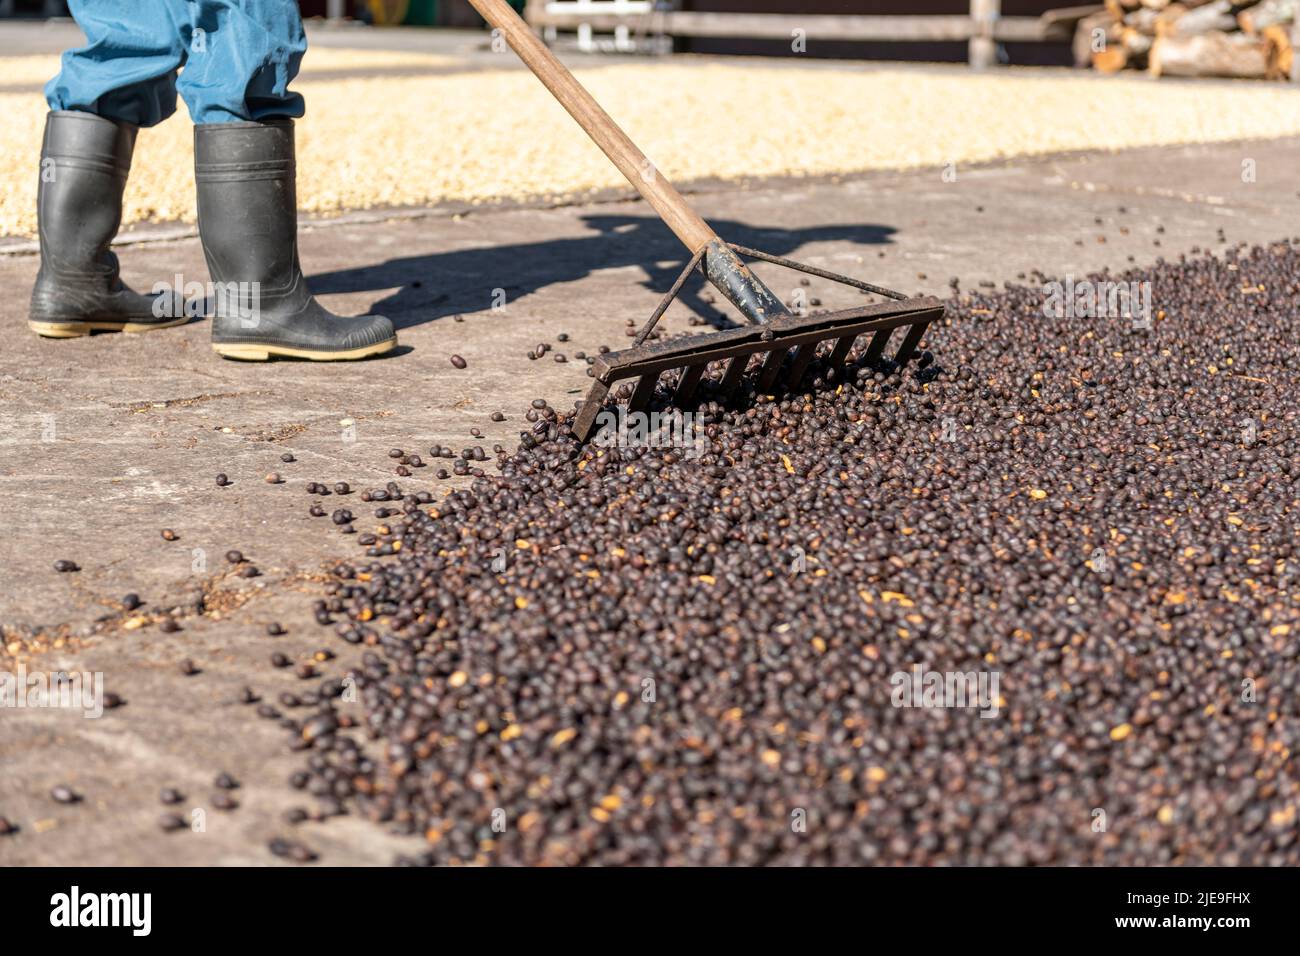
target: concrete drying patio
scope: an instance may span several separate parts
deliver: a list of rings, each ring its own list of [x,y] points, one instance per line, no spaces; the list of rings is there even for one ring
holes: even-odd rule
[[[306,685],[266,661],[277,650],[299,660],[326,646],[340,655],[321,670],[341,676],[354,653],[311,617],[327,568],[364,550],[327,520],[309,517],[306,483],[348,481],[357,489],[394,479],[389,448],[421,453],[429,465],[401,484],[440,493],[429,446],[514,445],[531,398],[568,408],[589,382],[573,352],[625,345],[624,321],[643,321],[683,263],[682,250],[642,203],[615,201],[586,205],[478,210],[452,206],[353,215],[303,229],[300,251],[312,285],[327,306],[343,312],[383,311],[399,325],[402,349],[388,358],[352,364],[232,364],[210,351],[206,321],[141,336],[105,335],[66,341],[39,340],[25,328],[26,296],[38,264],[30,251],[0,254],[0,320],[9,337],[0,361],[0,491],[5,502],[0,561],[0,670],[99,672],[126,704],[94,720],[54,709],[0,710],[0,814],[21,828],[0,840],[0,863],[189,864],[271,863],[266,840],[292,831],[330,863],[384,864],[420,843],[351,817],[291,828],[279,819],[286,808],[306,802],[284,782],[302,758],[285,750],[284,733],[236,699],[250,685],[267,701]],[[694,199],[724,237],[902,290],[947,295],[949,279],[1003,283],[1038,268],[1054,276],[1149,265],[1157,258],[1291,237],[1300,222],[1299,140],[1284,139],[1064,156],[958,168],[955,181],[941,168],[732,187],[702,182]],[[129,233],[120,251],[126,280],[146,290],[156,280],[207,281],[200,246],[185,231],[150,226]],[[164,809],[206,809],[206,832],[162,833],[155,820]],[[692,309],[716,318],[695,283],[664,320],[671,331],[685,330]],[[211,809],[212,779],[223,770],[241,779],[238,810]],[[830,308],[862,302],[857,294],[816,280],[806,292]],[[326,508],[351,507],[359,532],[372,529],[372,509],[354,495],[325,499]],[[235,578],[222,556],[237,547],[262,570],[256,579]],[[764,268],[776,292],[789,297],[799,285],[795,276]],[[571,361],[528,360],[526,351],[549,341]],[[65,783],[85,797],[77,806],[55,803],[48,792]],[[186,794],[179,808],[163,808],[156,792],[169,785]],[[184,629],[166,634],[157,625],[163,611],[173,608]],[[79,563],[81,572],[57,574],[51,564],[62,557]],[[935,328],[928,344],[942,360],[945,329]],[[119,602],[130,591],[147,603],[131,614]],[[187,658],[202,671],[186,677],[178,665]],[[463,372],[448,363],[453,352],[469,361]],[[267,636],[272,620],[288,634]]]

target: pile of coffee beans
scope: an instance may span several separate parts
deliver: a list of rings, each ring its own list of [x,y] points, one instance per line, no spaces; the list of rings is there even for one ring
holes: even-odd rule
[[[323,682],[313,707],[287,723],[307,762],[291,783],[320,802],[316,819],[346,811],[422,840],[403,862],[505,864],[1299,864],[1300,556],[1296,548],[1300,407],[1300,250],[1285,243],[1092,280],[1149,283],[1149,316],[1047,317],[1041,285],[955,294],[921,361],[906,368],[853,366],[839,379],[813,366],[818,387],[730,408],[711,400],[699,408],[701,434],[663,447],[580,447],[567,436],[568,414],[543,405],[514,455],[498,457],[499,473],[439,496],[388,483],[382,517],[354,516],[370,558],[340,569],[315,617],[363,652],[359,667]]]

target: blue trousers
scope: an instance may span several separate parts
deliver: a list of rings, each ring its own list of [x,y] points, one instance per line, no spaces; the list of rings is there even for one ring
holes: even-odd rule
[[[299,11],[295,0],[69,0],[70,12],[87,37],[87,45],[63,53],[60,73],[44,87],[51,110],[78,110],[146,127],[160,123],[175,112],[178,91],[196,124],[258,120],[273,116],[302,117],[304,109],[302,96],[288,91],[307,45]]]

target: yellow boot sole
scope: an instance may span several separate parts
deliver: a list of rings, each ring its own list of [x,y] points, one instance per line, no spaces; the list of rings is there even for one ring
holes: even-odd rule
[[[136,322],[128,320],[92,320],[68,322],[54,322],[34,320],[28,320],[29,328],[42,337],[55,338],[69,338],[89,335],[93,331],[118,331],[128,333],[140,333],[179,325],[188,321],[188,317],[180,317],[164,322]]]
[[[328,351],[269,345],[231,344],[212,343],[214,350],[223,357],[233,359],[248,361],[267,361],[272,355],[296,358],[314,361],[342,361],[359,359],[388,352],[398,344],[395,336],[394,338],[365,347],[343,351]]]

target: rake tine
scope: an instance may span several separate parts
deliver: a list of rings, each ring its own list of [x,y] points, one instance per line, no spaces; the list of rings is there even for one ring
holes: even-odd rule
[[[798,387],[809,365],[816,354],[819,342],[809,342],[799,347],[796,352],[787,377],[788,388],[793,389]]]
[[[591,387],[584,403],[574,420],[571,431],[578,442],[582,443],[586,441],[591,432],[597,417],[608,395],[610,389],[608,384],[596,380]]]
[[[836,344],[828,359],[828,370],[838,370],[843,364],[848,354],[856,340],[857,336],[844,336],[837,340]]]
[[[659,376],[659,373],[648,373],[640,378],[633,394],[629,400],[627,409],[630,414],[644,411],[653,396]]]
[[[723,397],[729,396],[737,387],[749,363],[749,355],[738,355],[732,359],[718,387],[718,394]]]
[[[884,329],[875,333],[868,347],[865,357],[865,361],[868,366],[873,366],[880,361],[885,347],[892,333],[893,329]]]
[[[760,371],[756,384],[756,390],[760,393],[769,393],[781,369],[785,357],[788,353],[789,349],[775,349],[767,354]]]
[[[693,396],[705,371],[706,363],[700,363],[685,368],[674,392],[672,404],[676,406],[684,406],[688,404]]]
[[[896,355],[894,360],[900,367],[908,362],[914,354],[918,345],[926,330],[928,324],[918,323],[910,327],[906,336]]]

